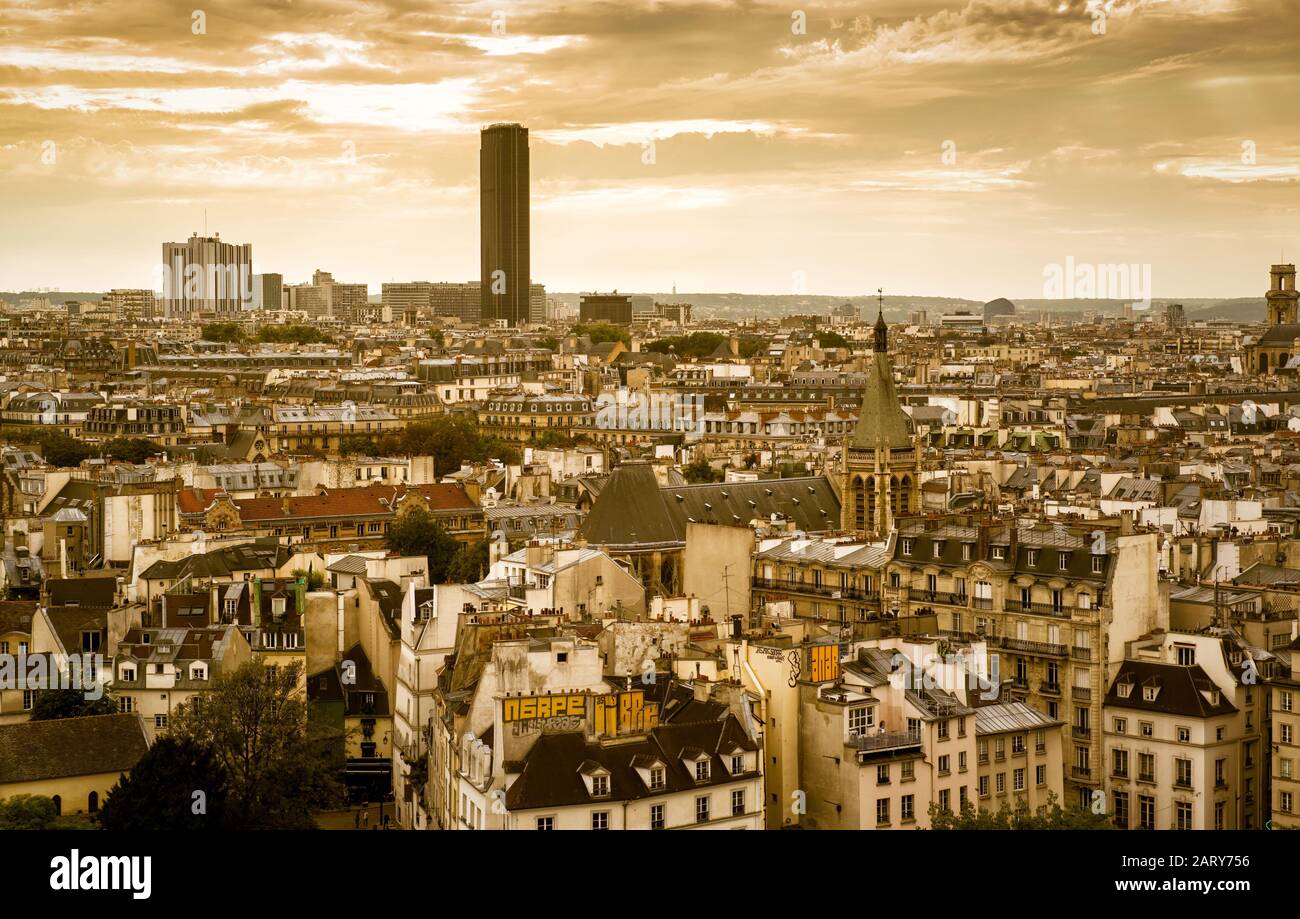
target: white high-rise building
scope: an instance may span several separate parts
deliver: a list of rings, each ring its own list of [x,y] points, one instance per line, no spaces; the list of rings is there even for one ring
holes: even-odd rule
[[[251,244],[233,244],[221,242],[219,235],[201,237],[195,233],[184,243],[162,243],[163,276],[162,281],[162,299],[164,315],[168,318],[186,318],[202,314],[235,314],[252,303],[252,257]]]

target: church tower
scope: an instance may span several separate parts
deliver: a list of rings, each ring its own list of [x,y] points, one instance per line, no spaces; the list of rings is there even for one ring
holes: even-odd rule
[[[1296,268],[1294,264],[1274,264],[1270,270],[1270,288],[1266,295],[1269,326],[1292,325],[1297,323],[1297,299],[1300,295],[1296,288]]]
[[[910,420],[902,408],[895,389],[892,366],[888,351],[888,328],[883,318],[883,297],[880,293],[880,308],[874,330],[873,352],[869,363],[856,427],[845,446],[840,475],[842,511],[841,529],[881,536],[889,534],[898,517],[917,513],[920,505],[919,479],[920,449],[914,442],[910,429]]]

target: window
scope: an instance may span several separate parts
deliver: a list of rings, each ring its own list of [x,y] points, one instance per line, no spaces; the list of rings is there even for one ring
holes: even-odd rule
[[[1192,805],[1187,802],[1176,802],[1175,828],[1179,830],[1188,830],[1192,829]]]
[[[1139,781],[1154,782],[1155,762],[1154,754],[1148,753],[1139,753],[1139,773],[1138,777]]]
[[[1154,796],[1141,795],[1139,798],[1139,828],[1146,830],[1155,830],[1155,808],[1156,804]]]
[[[1114,749],[1112,752],[1112,775],[1117,778],[1126,778],[1128,775],[1128,751],[1121,749]]]
[[[1149,722],[1140,722],[1140,735],[1146,738],[1150,738],[1154,736],[1153,723]]]
[[[1046,766],[1042,765],[1036,766],[1036,785],[1041,787],[1047,785]]]
[[[1114,718],[1113,722],[1114,732],[1118,734],[1125,734],[1127,731],[1127,720],[1124,718]]]
[[[154,718],[156,729],[161,729],[167,727],[168,716],[165,714],[156,714]]]
[[[910,794],[902,796],[901,803],[901,818],[902,822],[910,822],[914,820],[915,816],[915,796]]]
[[[1196,663],[1195,645],[1175,645],[1177,659],[1177,663],[1181,666],[1191,667]]]
[[[950,755],[943,755],[938,758],[938,770],[941,775],[950,773]]]
[[[977,784],[978,793],[980,797],[987,797],[989,794],[989,790],[988,775],[983,775],[978,777]]]
[[[609,795],[609,777],[605,775],[596,775],[592,777],[592,793],[593,797],[604,797]]]
[[[914,762],[910,761],[906,761],[901,764],[901,775],[902,781],[911,781],[914,777]]]
[[[664,766],[655,766],[650,771],[650,789],[661,789],[665,787],[666,783]]]
[[[734,789],[731,793],[732,816],[743,816],[746,812],[746,794],[745,789]]]
[[[1005,773],[996,773],[995,782],[995,789],[998,794],[1002,794],[1006,792]]]
[[[949,721],[945,719],[938,722],[938,726],[937,735],[939,739],[948,739],[950,735],[949,732]]]
[[[876,813],[877,811],[876,821],[878,826],[886,826],[890,824],[890,799],[886,798],[881,798],[876,800]]]
[[[591,829],[595,830],[609,830],[609,811],[597,811],[592,813]]]
[[[132,696],[119,696],[118,701],[118,708],[120,713],[130,713],[134,712],[134,701]]]
[[[554,817],[550,816],[536,818],[536,830],[541,831],[554,831]]]
[[[867,706],[850,709],[848,715],[849,733],[851,737],[864,735],[874,723],[874,707]]]
[[[914,540],[910,539],[904,539],[902,542],[902,554],[909,556],[912,554]]]
[[[890,780],[890,766],[887,764],[882,764],[877,766],[877,784],[889,784]]]
[[[1291,744],[1293,741],[1293,732],[1292,725],[1284,723],[1280,725],[1280,739],[1282,743]]]
[[[1293,711],[1293,695],[1291,691],[1281,691],[1279,694],[1279,707],[1281,711],[1288,712]]]
[[[960,751],[958,755],[958,767],[960,772],[964,772],[967,771],[967,755],[966,751]]]
[[[31,690],[24,690],[22,698],[22,707],[23,711],[31,711],[34,705],[35,691]]]
[[[101,635],[99,631],[82,631],[82,638],[81,649],[83,653],[97,653],[100,649]]]
[[[1091,560],[1092,564],[1091,570],[1093,574],[1099,574],[1103,572],[1104,557],[1099,555],[1094,555]]]
[[[1192,784],[1192,761],[1188,759],[1179,758],[1175,760],[1175,785],[1190,788]]]
[[[708,822],[710,809],[710,798],[707,796],[698,796],[695,800],[696,823],[702,823]]]
[[[695,769],[695,777],[697,782],[707,781],[710,776],[710,760],[703,759],[696,762]]]
[[[1225,811],[1225,802],[1219,801],[1215,802],[1214,813],[1215,829],[1220,830],[1224,829]]]
[[[742,774],[746,771],[743,755],[733,755],[731,758],[731,774],[736,775]]]
[[[664,804],[655,804],[650,807],[650,829],[655,830],[661,830],[665,828],[664,809]]]
[[[1179,743],[1191,743],[1191,735],[1190,728],[1182,726],[1177,727],[1177,737]]]
[[[946,812],[950,811],[951,809],[950,803],[951,793],[949,789],[942,789],[939,793],[939,807],[941,811]]]
[[[1280,810],[1284,813],[1292,813],[1292,793],[1284,791],[1280,793]]]
[[[1122,829],[1129,829],[1129,796],[1127,792],[1118,791],[1113,793],[1114,811],[1114,823],[1117,828]]]
[[[1026,752],[1026,735],[1018,734],[1012,736],[1012,754],[1020,754]]]

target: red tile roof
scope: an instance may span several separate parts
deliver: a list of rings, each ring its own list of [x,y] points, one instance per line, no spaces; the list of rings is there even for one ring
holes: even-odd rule
[[[180,491],[177,501],[180,513],[187,514],[195,514],[204,512],[211,504],[216,495],[221,493],[221,489],[201,489],[188,487]]]
[[[407,487],[374,484],[364,487],[331,489],[326,494],[279,498],[269,497],[234,500],[245,523],[258,521],[297,518],[310,518],[375,516],[391,514],[394,503],[399,502],[407,494]],[[427,484],[414,486],[432,510],[473,509],[478,506],[467,494],[462,486],[451,484]]]

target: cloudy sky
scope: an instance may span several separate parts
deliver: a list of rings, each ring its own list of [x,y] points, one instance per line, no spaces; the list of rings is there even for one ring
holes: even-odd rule
[[[467,3],[409,0],[0,1],[0,289],[96,289],[153,284],[161,243],[207,227],[228,240],[253,243],[255,267],[304,281],[317,266],[346,281],[465,280],[478,277],[477,130],[494,121],[522,121],[532,132],[533,279],[553,290],[678,290],[848,294],[867,291],[976,298],[1042,296],[1047,265],[1149,263],[1156,297],[1259,295],[1271,262],[1300,259],[1300,0],[973,0],[969,3],[895,0],[820,5],[762,0],[538,0]]]

